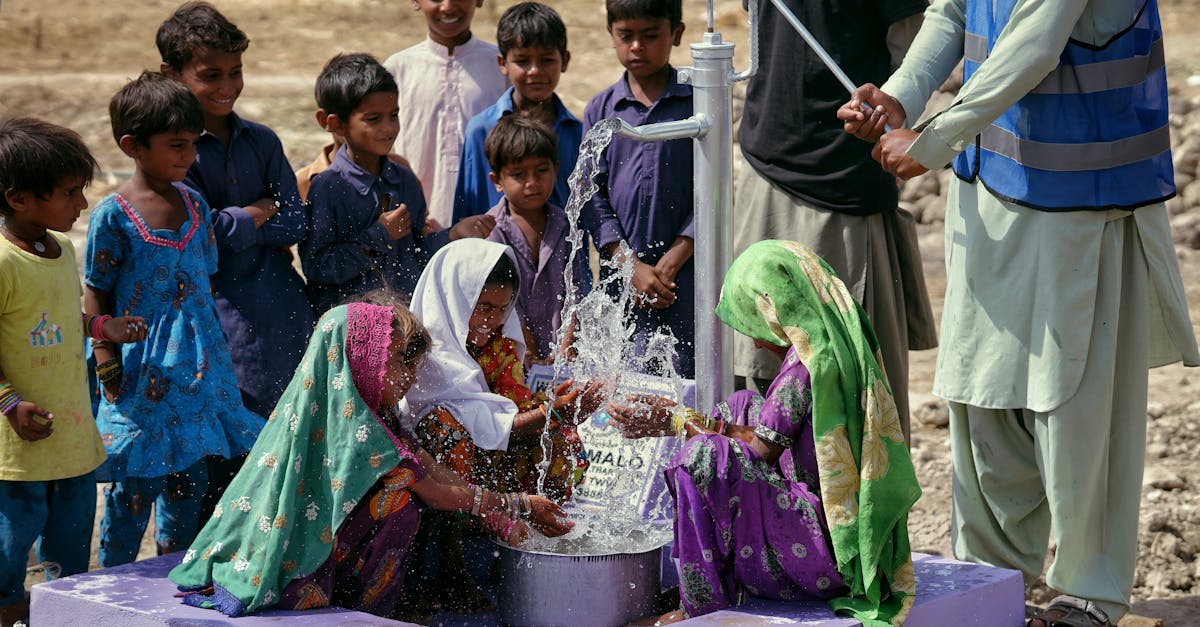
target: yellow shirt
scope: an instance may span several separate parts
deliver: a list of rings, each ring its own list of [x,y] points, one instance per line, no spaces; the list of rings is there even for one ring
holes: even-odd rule
[[[7,419],[0,420],[0,480],[21,481],[43,481],[75,477],[93,470],[105,460],[105,452],[93,417],[89,398],[80,305],[81,289],[73,246],[65,235],[51,232],[63,251],[57,259],[45,259],[22,250],[0,236],[0,368],[16,390],[24,399],[35,403],[53,414],[53,435],[37,442],[25,441],[18,436]]]

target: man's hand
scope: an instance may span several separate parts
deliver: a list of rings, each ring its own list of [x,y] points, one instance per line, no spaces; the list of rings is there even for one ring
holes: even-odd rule
[[[889,125],[894,129],[900,129],[907,118],[903,107],[897,99],[879,89],[873,84],[867,83],[857,88],[849,101],[840,107],[836,114],[838,119],[844,121],[844,131],[868,142],[877,142],[886,131],[885,126]],[[869,112],[865,111],[864,103],[873,109]]]
[[[901,179],[906,180],[927,172],[927,168],[907,154],[909,149],[918,136],[916,132],[905,129],[899,129],[883,135],[872,151],[872,157],[879,162],[885,171]]]
[[[12,427],[19,437],[27,441],[38,441],[49,437],[53,432],[53,414],[30,401],[21,401],[7,416]]]
[[[464,238],[487,238],[496,224],[495,218],[487,214],[483,214],[465,218],[456,224],[450,229],[449,236],[450,241],[455,241]]]

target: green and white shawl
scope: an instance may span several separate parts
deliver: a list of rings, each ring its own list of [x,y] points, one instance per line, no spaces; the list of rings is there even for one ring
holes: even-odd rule
[[[240,471],[227,488],[213,514],[169,578],[187,593],[183,602],[237,616],[273,605],[291,580],[313,573],[330,556],[335,533],[378,478],[403,463],[419,465],[407,448],[389,432],[363,397],[372,397],[377,404],[390,338],[392,316],[389,310],[357,303],[331,309],[318,322],[301,363]],[[356,388],[355,368],[364,372],[365,390]],[[360,359],[355,351],[370,353]]]
[[[768,240],[752,245],[734,261],[726,276],[716,314],[737,332],[778,346],[791,346],[810,373],[813,397],[812,421],[822,497],[838,569],[849,589],[849,596],[832,599],[829,604],[841,614],[849,614],[870,627],[902,624],[915,599],[916,588],[907,529],[908,513],[921,494],[878,349],[878,342],[864,312],[829,266],[809,249],[795,242]]]

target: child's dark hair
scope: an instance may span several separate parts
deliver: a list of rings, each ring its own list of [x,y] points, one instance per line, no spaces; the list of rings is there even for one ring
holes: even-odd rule
[[[369,94],[383,92],[398,95],[398,87],[393,77],[372,55],[362,53],[336,55],[325,65],[317,79],[315,89],[315,98],[318,106],[328,114],[335,115],[345,121]]]
[[[65,179],[81,178],[85,186],[90,183],[97,164],[80,135],[70,129],[32,118],[11,118],[0,122],[0,214],[7,216],[14,214],[7,198],[7,193],[28,192],[46,199]]]
[[[208,2],[198,1],[186,3],[178,7],[174,13],[161,24],[156,34],[156,44],[163,62],[178,73],[202,47],[226,53],[243,53],[251,43],[245,33],[232,23]]]
[[[532,157],[546,157],[556,164],[558,160],[557,145],[557,138],[553,131],[543,123],[529,116],[521,114],[509,114],[502,117],[489,132],[484,142],[484,151],[492,171],[498,175],[505,166]]]
[[[508,8],[499,19],[497,30],[497,42],[501,57],[506,57],[509,50],[513,48],[534,47],[556,48],[564,56],[567,52],[567,33],[565,24],[557,12],[548,5],[537,2],[522,2]]]
[[[506,253],[502,254],[486,278],[484,284],[486,286],[505,287],[509,287],[516,291],[519,285],[519,277],[516,266],[511,257]]]
[[[612,25],[615,21],[640,18],[667,19],[672,30],[682,22],[682,13],[681,0],[606,0],[607,27],[611,30]]]
[[[202,133],[205,124],[204,113],[196,97],[181,83],[159,73],[146,71],[137,78],[123,86],[113,97],[108,105],[113,135],[119,145],[122,136],[128,135],[144,146],[149,145],[150,137],[157,134],[184,131]]]

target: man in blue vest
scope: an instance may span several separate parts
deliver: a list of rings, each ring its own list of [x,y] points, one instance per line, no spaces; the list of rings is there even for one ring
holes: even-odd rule
[[[1047,585],[1064,593],[1030,620],[1032,626],[1113,624],[1128,611],[1137,549],[1137,526],[1145,443],[1148,368],[1175,362],[1200,365],[1163,201],[1175,194],[1167,121],[1167,94],[1161,31],[1155,0],[936,0],[926,14],[924,24],[902,65],[881,88],[864,84],[838,113],[849,133],[877,143],[872,154],[884,169],[905,179],[954,162],[946,216],[946,291],[934,392],[950,401],[954,491],[952,542],[957,558],[1021,570],[1030,583],[1041,573],[1051,532],[1057,548],[1046,576]],[[962,58],[965,82],[952,106],[912,128],[931,93]],[[862,101],[875,107],[869,114],[859,110]]]

